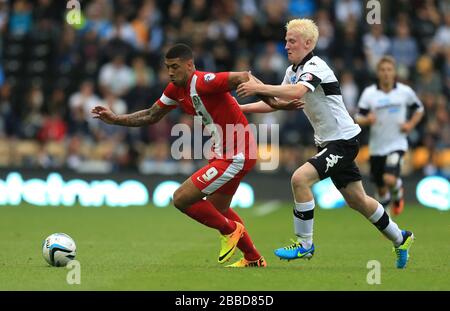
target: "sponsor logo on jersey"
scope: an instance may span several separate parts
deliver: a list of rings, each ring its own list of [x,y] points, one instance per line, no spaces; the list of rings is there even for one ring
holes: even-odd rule
[[[315,66],[317,66],[317,64],[313,62],[309,62],[311,63],[308,63],[308,65]]]
[[[296,76],[292,76],[291,79],[291,83],[294,84],[296,83]]]
[[[215,77],[216,77],[214,73],[209,73],[205,75],[204,78],[205,82],[209,82],[215,79]]]

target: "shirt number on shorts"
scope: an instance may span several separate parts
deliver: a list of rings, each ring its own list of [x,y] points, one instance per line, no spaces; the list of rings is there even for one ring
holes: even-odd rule
[[[207,182],[214,178],[218,173],[218,170],[214,167],[210,167],[202,176],[202,178]]]

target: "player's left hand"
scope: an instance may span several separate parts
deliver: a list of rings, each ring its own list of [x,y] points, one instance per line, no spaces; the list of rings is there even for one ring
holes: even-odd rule
[[[400,126],[401,133],[402,132],[407,134],[410,133],[413,128],[411,124],[408,122],[406,122],[404,123]]]

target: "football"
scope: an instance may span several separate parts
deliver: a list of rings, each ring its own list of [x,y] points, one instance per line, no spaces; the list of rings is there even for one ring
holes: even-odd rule
[[[76,245],[73,239],[69,235],[62,233],[54,233],[46,238],[43,243],[42,248],[43,256],[46,261],[51,265],[57,267],[63,267],[67,265],[67,263],[74,259],[76,255]]]

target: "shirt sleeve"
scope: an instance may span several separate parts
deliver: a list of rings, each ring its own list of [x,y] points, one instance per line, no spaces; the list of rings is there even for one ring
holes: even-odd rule
[[[207,73],[202,77],[198,78],[196,87],[199,95],[206,94],[222,93],[230,91],[228,80],[229,76],[229,72],[222,72],[218,73]]]
[[[424,109],[423,105],[421,101],[416,94],[412,89],[413,88],[408,87],[407,90],[408,90],[407,95],[408,93],[408,103],[407,101],[408,106],[416,110],[417,111],[423,111]]]
[[[369,111],[371,109],[370,104],[370,97],[369,90],[366,88],[363,92],[358,102],[358,108],[361,110],[367,110]]]
[[[178,104],[179,103],[175,100],[176,96],[176,91],[175,86],[171,83],[169,83],[161,96],[157,101],[157,103],[160,107],[173,109],[177,108]]]
[[[318,65],[313,62],[305,64],[304,71],[300,76],[297,82],[305,86],[314,93],[316,87],[325,79],[325,76],[326,72],[322,69],[320,69]]]

